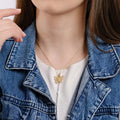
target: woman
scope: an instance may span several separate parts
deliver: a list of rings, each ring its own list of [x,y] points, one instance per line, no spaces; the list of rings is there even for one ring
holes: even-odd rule
[[[119,70],[120,66],[120,26],[119,28],[120,20],[119,14],[120,10],[119,0],[53,0],[17,0],[17,8],[21,8],[21,10],[10,9],[0,10],[0,44],[1,48],[0,57],[0,119],[5,120],[22,120],[20,119],[29,120],[74,120],[116,120],[120,119],[120,74]],[[4,16],[16,15],[14,21],[14,22],[8,19],[2,19]]]

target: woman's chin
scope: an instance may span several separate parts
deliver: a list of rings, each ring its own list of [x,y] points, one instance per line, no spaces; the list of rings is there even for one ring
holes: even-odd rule
[[[76,8],[70,8],[72,9],[68,8],[68,9],[63,7],[49,6],[47,7],[43,7],[39,8],[39,10],[50,15],[63,15],[70,12],[74,10]]]
[[[73,4],[68,2],[67,0],[66,1],[62,1],[62,0],[61,1],[57,1],[49,0],[48,1],[44,0],[39,0],[41,1],[36,0],[32,0],[32,1],[36,8],[43,12],[47,13],[51,15],[59,15],[71,12],[73,10],[79,7],[82,2],[73,2]]]
[[[67,12],[68,11],[64,9],[56,6],[46,6],[48,7],[43,7],[39,8],[39,10],[48,14],[53,15],[58,15],[63,14]]]
[[[62,15],[66,13],[65,11],[61,11],[53,10],[44,10],[42,11],[50,15]]]

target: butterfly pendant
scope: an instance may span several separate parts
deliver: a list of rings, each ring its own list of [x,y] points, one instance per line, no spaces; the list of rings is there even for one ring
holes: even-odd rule
[[[58,84],[56,83],[61,83],[64,77],[64,76],[59,73],[58,75],[54,77],[55,83]]]

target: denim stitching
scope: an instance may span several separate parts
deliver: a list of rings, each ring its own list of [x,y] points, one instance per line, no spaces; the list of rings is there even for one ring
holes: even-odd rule
[[[113,114],[118,114],[120,107],[113,107],[115,108],[111,107],[106,107],[108,108],[99,108],[97,112],[95,114],[96,116],[99,115],[97,116],[101,115],[110,114],[115,115]]]
[[[54,109],[56,108],[53,106],[46,107],[42,105],[39,105],[39,102],[38,104],[34,102],[27,100],[21,100],[12,96],[6,95],[7,94],[3,95],[3,100],[8,101],[17,106],[22,107],[26,107],[34,109],[38,111],[39,111],[49,114],[55,114]]]

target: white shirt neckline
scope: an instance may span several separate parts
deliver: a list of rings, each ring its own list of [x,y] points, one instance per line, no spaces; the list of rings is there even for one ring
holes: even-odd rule
[[[37,56],[36,54],[36,58],[37,64],[42,76],[44,79],[47,85],[50,92],[52,98],[55,103],[56,103],[57,94],[56,96],[57,90],[58,92],[57,112],[57,120],[66,120],[67,113],[69,109],[72,99],[74,95],[74,93],[79,82],[80,80],[80,84],[81,83],[80,79],[82,75],[82,74],[87,62],[88,56],[85,57],[85,58],[78,62],[71,65],[70,65],[68,69],[64,69],[56,70],[52,67],[46,64],[40,60]],[[57,73],[55,72],[60,72],[63,71],[64,78],[62,83],[59,84],[59,85],[55,83],[54,79],[54,75],[55,77]],[[59,87],[59,92],[58,89],[58,85]]]

